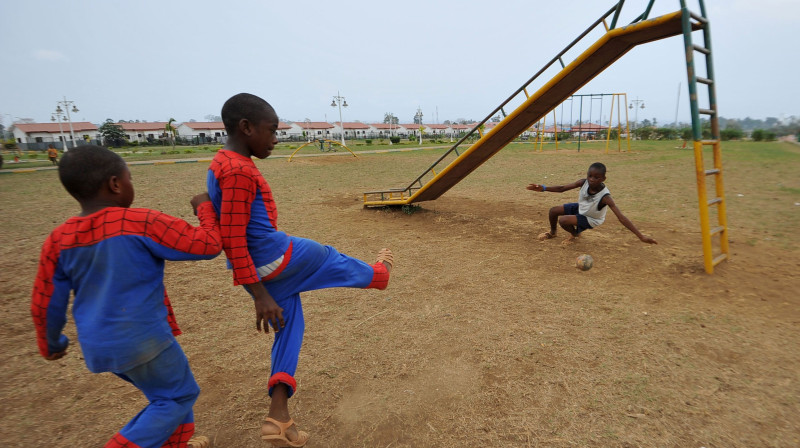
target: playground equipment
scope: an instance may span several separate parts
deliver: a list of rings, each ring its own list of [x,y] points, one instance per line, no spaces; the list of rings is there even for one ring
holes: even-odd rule
[[[320,152],[326,152],[337,151],[333,145],[337,145],[342,147],[348,150],[354,157],[358,157],[355,153],[346,146],[336,141],[327,139],[315,139],[305,143],[297,148],[289,157],[288,162],[291,162],[295,154],[303,148],[312,144],[316,145],[319,144],[320,146]],[[329,144],[328,145],[327,150],[325,147],[325,143]]]
[[[650,0],[644,12],[638,16],[628,26],[616,27],[625,0],[620,0],[539,71],[518,89],[406,187],[365,192],[363,196],[365,207],[409,204],[436,199],[481,165],[623,55],[638,45],[674,36],[683,35],[690,97],[696,171],[705,271],[713,274],[713,267],[729,257],[727,220],[723,186],[719,127],[714,81],[710,32],[704,1],[698,0],[702,14],[698,15],[687,9],[686,0],[680,0],[681,10],[648,20],[654,1]],[[604,35],[566,66],[562,56],[601,24],[606,28]],[[527,87],[557,61],[561,64],[561,70],[533,94],[529,94]],[[505,118],[465,149],[460,146],[499,111]],[[709,108],[699,108],[697,98],[697,82],[708,86]],[[706,77],[696,76],[694,57],[695,52],[705,55]],[[712,139],[703,141],[700,114],[710,116]],[[714,169],[704,169],[703,146],[712,146]],[[715,197],[707,200],[706,181],[707,176],[714,176]],[[521,94],[525,94],[521,104],[508,115],[504,108]],[[717,207],[718,227],[710,228],[710,209],[713,205]],[[694,31],[703,31],[704,46],[694,45],[692,39]],[[713,255],[712,236],[719,236],[720,255]]]
[[[576,128],[573,124],[573,113],[572,108],[575,98],[579,98],[579,112],[577,132],[577,148],[580,153],[582,137],[588,127],[589,132],[596,136],[598,133],[602,134],[603,126],[592,123],[594,101],[600,100],[600,108],[597,123],[602,123],[604,97],[611,96],[611,110],[606,131],[606,144],[605,153],[608,153],[614,115],[614,105],[615,99],[617,104],[617,131],[618,151],[622,152],[622,126],[621,109],[625,109],[625,132],[627,143],[627,150],[630,151],[630,133],[627,110],[624,106],[620,107],[620,103],[624,96],[624,104],[627,104],[627,95],[623,93],[609,93],[607,94],[588,94],[572,95],[552,110],[554,123],[553,132],[555,140],[555,148],[558,149],[558,131],[564,129],[563,112],[565,102],[570,100],[570,133],[574,133]],[[539,153],[543,150],[544,138],[542,130],[546,130],[548,113],[540,119],[535,143]],[[590,97],[589,110],[589,121],[583,122],[583,97]],[[560,126],[556,120],[556,111],[560,105],[562,120]]]

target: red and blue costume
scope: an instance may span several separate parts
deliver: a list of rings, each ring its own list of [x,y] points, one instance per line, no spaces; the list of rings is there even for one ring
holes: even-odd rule
[[[283,383],[289,386],[290,397],[296,390],[295,374],[304,331],[304,321],[300,296],[301,292],[334,287],[369,288],[386,289],[390,275],[383,263],[372,265],[340,253],[332,246],[324,246],[312,240],[290,236],[277,229],[277,208],[270,188],[251,158],[223,149],[217,153],[210,165],[207,177],[207,189],[219,218],[223,246],[232,272],[235,286],[261,282],[283,311],[285,327],[275,334],[271,357],[271,373],[268,383],[270,395],[275,384]]]
[[[222,250],[216,215],[210,202],[199,204],[197,212],[201,227],[194,227],[180,219],[153,210],[109,207],[87,216],[71,218],[51,232],[43,246],[31,304],[40,355],[47,357],[66,350],[70,342],[62,332],[66,322],[70,292],[74,291],[73,314],[83,355],[87,366],[94,373],[111,372],[140,388],[150,403],[107,443],[105,447],[184,447],[194,432],[193,405],[200,392],[185,356],[174,336],[180,334],[163,282],[165,260],[189,260],[212,259]]]

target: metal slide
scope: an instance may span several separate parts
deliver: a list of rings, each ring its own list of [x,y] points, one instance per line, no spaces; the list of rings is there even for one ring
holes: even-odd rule
[[[635,46],[673,36],[683,35],[682,20],[689,20],[689,26],[693,29],[701,29],[702,25],[685,7],[679,11],[650,19],[646,18],[655,0],[651,0],[646,11],[630,24],[619,28],[615,27],[622,5],[622,1],[612,8],[489,115],[408,186],[403,188],[364,192],[364,205],[368,207],[392,205],[404,205],[424,201],[435,200],[515,139],[553,109]],[[602,23],[606,33],[568,65],[563,64],[562,56],[591,31]],[[535,79],[555,62],[561,62],[562,69],[535,93],[529,95],[527,88]],[[492,130],[482,135],[483,124],[500,111],[504,117]],[[504,107],[520,93],[524,93],[525,98],[521,105],[507,115]],[[470,146],[462,149],[461,144],[478,131],[482,136]],[[606,20],[613,15],[610,27]]]

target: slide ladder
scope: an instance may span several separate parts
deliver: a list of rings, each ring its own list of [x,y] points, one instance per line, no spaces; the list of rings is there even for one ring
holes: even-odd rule
[[[728,228],[724,193],[719,126],[709,25],[706,15],[704,5],[701,0],[701,16],[694,15],[686,9],[685,0],[681,0],[683,11],[683,28],[690,100],[695,161],[704,261],[704,266],[707,273],[712,274],[715,266],[729,257]],[[699,108],[697,87],[698,83],[705,85],[708,90],[709,108]],[[698,53],[705,57],[706,77],[698,76],[695,69],[694,56]],[[691,20],[698,22],[703,35],[703,46],[693,44],[692,37],[693,26]],[[711,127],[711,139],[703,139],[701,115],[708,115]],[[704,159],[704,149],[707,145],[712,148],[713,168],[706,169]],[[709,199],[706,183],[706,178],[713,178],[715,196]],[[711,228],[711,207],[717,207],[717,225]],[[719,239],[719,250],[716,256],[713,247],[713,239],[716,235]]]
[[[701,22],[686,9],[650,19],[647,17],[655,0],[650,0],[646,10],[627,26],[615,27],[625,0],[621,0],[609,10],[477,125],[446,152],[424,172],[406,187],[364,192],[364,203],[366,207],[409,204],[436,199],[448,190],[541,119],[592,79],[637,45],[684,34],[683,22],[688,20],[690,30],[701,29]],[[605,34],[567,66],[563,59],[564,54],[602,23]],[[527,92],[531,83],[556,62],[560,63],[561,69],[556,75],[534,93]],[[499,113],[503,114],[503,119],[487,132],[482,131],[486,122]],[[522,103],[510,113],[506,113],[506,106],[523,94]],[[470,145],[464,143],[478,138]]]

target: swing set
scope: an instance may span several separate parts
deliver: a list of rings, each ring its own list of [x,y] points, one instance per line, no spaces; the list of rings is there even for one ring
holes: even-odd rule
[[[351,153],[354,157],[359,158],[356,154],[346,146],[337,141],[326,139],[321,138],[309,141],[298,147],[289,157],[288,162],[291,162],[295,154],[303,148],[312,144],[319,144],[319,148],[320,152],[336,152],[337,148],[333,145],[337,145],[344,148]],[[327,148],[325,147],[325,143],[327,143]]]
[[[536,124],[536,137],[534,144],[537,152],[542,152],[544,147],[546,135],[550,133],[547,127],[547,118],[551,111],[554,123],[552,132],[556,151],[558,149],[559,133],[577,134],[578,152],[580,152],[582,140],[588,140],[582,136],[602,134],[605,129],[606,141],[605,153],[608,155],[612,129],[616,129],[616,138],[618,145],[618,152],[622,152],[623,128],[623,123],[621,110],[625,109],[624,128],[624,133],[627,144],[626,152],[630,150],[630,131],[627,107],[627,93],[610,93],[606,94],[577,94],[571,96],[543,116]],[[611,108],[607,127],[602,127],[604,97],[611,96]],[[583,122],[583,104],[585,96],[589,98],[589,118],[588,122]],[[579,98],[579,114],[577,125],[573,125],[573,107],[575,98]],[[570,101],[569,116],[569,129],[564,128],[564,110],[566,101]],[[599,118],[593,122],[593,108],[595,101],[600,101]],[[560,106],[561,122],[557,120],[557,110]],[[616,126],[613,123],[615,108],[616,101]]]

